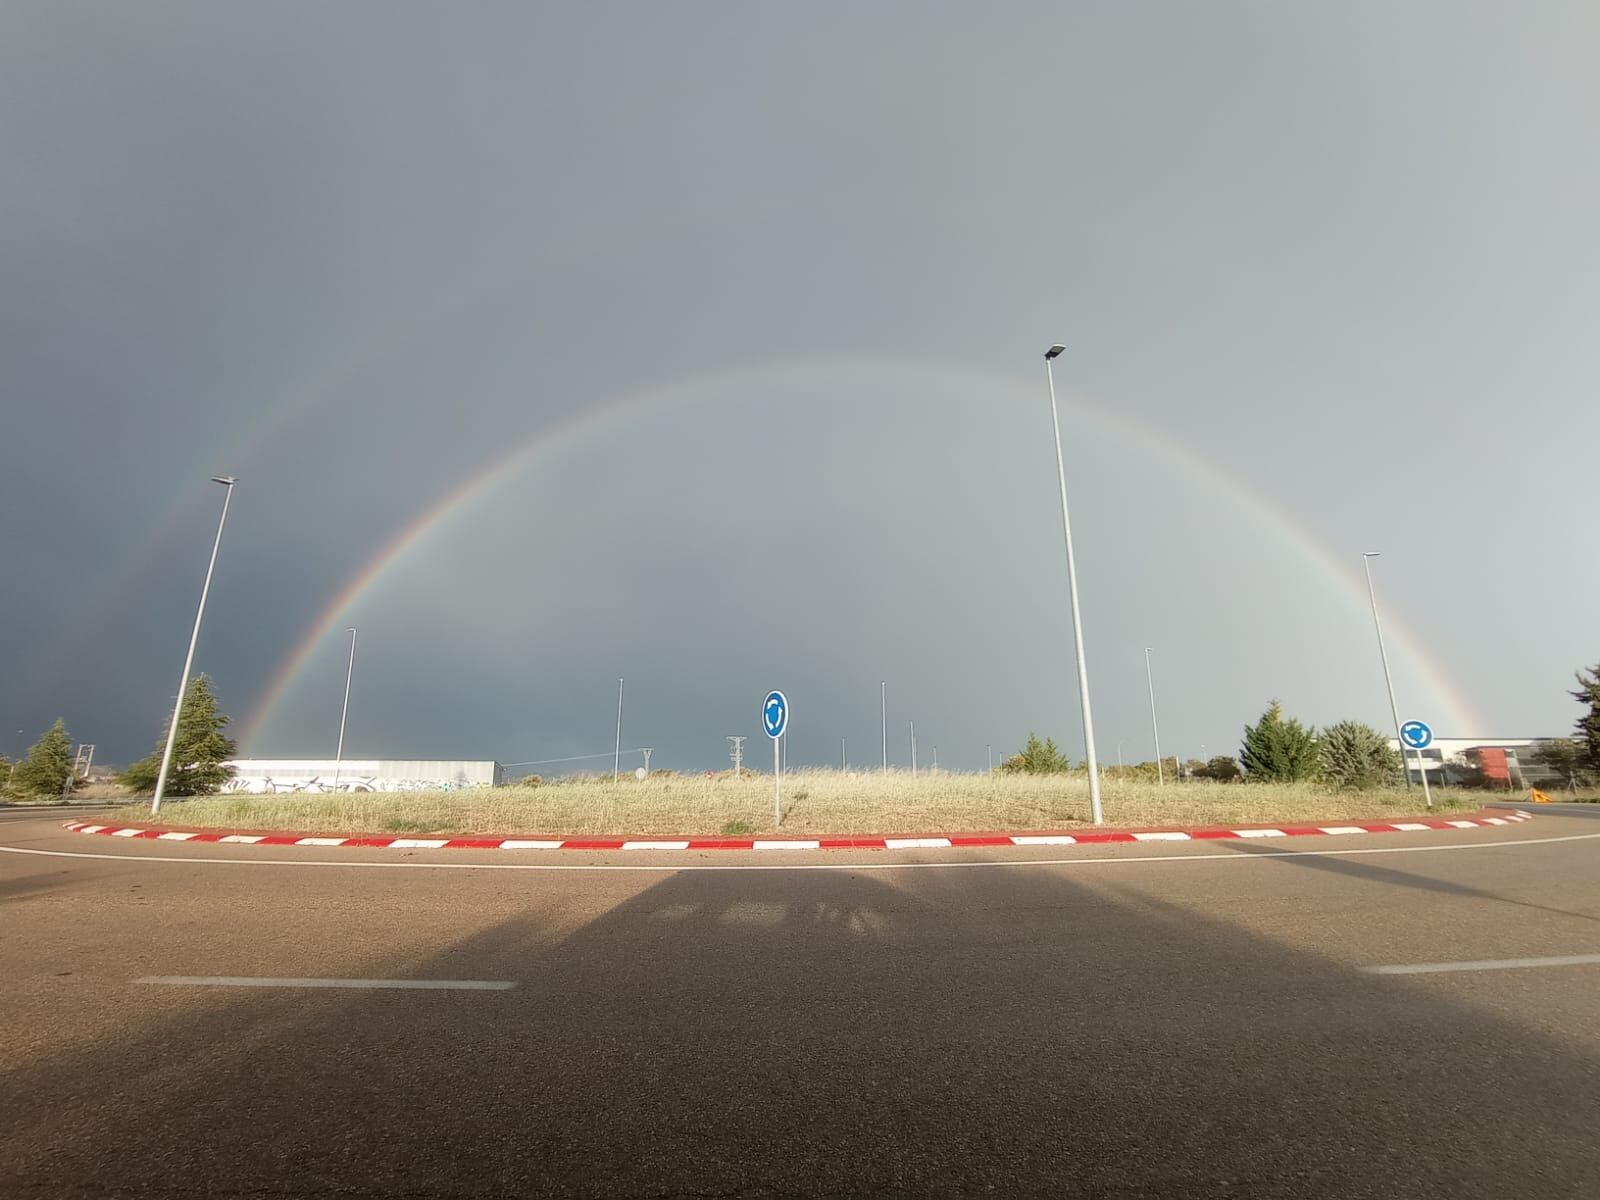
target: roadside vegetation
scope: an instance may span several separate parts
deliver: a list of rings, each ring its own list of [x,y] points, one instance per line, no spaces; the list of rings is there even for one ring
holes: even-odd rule
[[[174,824],[255,829],[424,834],[538,834],[746,836],[774,832],[772,778],[745,773],[745,777],[654,774],[646,780],[571,779],[526,786],[422,793],[198,797],[173,803],[162,815]],[[1088,777],[1082,772],[985,774],[872,772],[807,769],[784,774],[783,834],[926,833],[971,830],[1015,831],[1080,827],[1089,821]],[[1315,784],[1239,785],[1203,780],[1158,783],[1108,777],[1102,789],[1107,824],[1121,827],[1339,821],[1414,816],[1424,808],[1420,791],[1395,788],[1344,792]],[[1435,790],[1436,812],[1456,812],[1481,807],[1483,792]],[[132,824],[147,817],[146,806],[129,806],[118,817]]]

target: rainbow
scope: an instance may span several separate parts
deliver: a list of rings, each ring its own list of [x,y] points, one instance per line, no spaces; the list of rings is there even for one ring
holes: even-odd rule
[[[710,387],[752,382],[780,373],[838,367],[930,370],[926,362],[909,363],[880,359],[829,359],[735,368],[621,396],[538,434],[495,459],[401,526],[337,591],[295,643],[261,693],[241,728],[240,743],[248,749],[324,638],[347,623],[344,614],[398,562],[438,527],[468,508],[496,486],[545,456],[624,424],[637,412],[663,404],[685,404]],[[1271,501],[1158,428],[1137,422],[1072,390],[1070,400],[1074,420],[1082,416],[1177,462],[1244,508],[1266,516],[1268,524],[1364,611],[1367,597],[1357,573],[1307,530],[1286,516]],[[1413,632],[1391,615],[1388,621],[1392,642],[1407,656],[1448,719],[1459,729],[1481,728],[1484,724],[1431,658]],[[1004,390],[1035,401],[1038,388],[1016,378],[980,374],[963,367],[946,365],[937,368],[941,375],[963,377],[983,391]]]

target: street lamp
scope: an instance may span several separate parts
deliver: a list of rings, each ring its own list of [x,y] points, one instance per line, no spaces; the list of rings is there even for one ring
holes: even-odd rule
[[[1056,396],[1053,380],[1052,361],[1066,349],[1062,344],[1054,344],[1045,353],[1061,498],[1061,505],[1067,562],[1083,728],[1087,762],[1093,824],[1103,824],[1099,776],[1093,731],[1092,714],[1079,606],[1078,589]]]
[[[357,632],[356,627],[351,627],[347,630],[351,635],[346,687],[344,691],[344,695],[336,757],[336,765],[332,790],[337,794],[342,762],[342,753],[353,671],[353,664],[356,650]]]
[[[884,774],[887,774],[888,767],[887,758],[887,730],[886,707],[886,681],[880,681],[880,715],[882,742],[882,767]]]
[[[209,590],[220,545],[221,538],[236,478],[231,476],[213,476],[210,480],[225,487],[225,499],[184,664],[175,706],[169,728],[151,806],[152,817],[158,813],[165,789],[182,707]]]
[[[1401,735],[1401,723],[1381,626],[1370,565],[1371,558],[1380,556],[1382,552],[1363,552],[1363,563],[1369,590],[1369,595],[1385,678],[1392,718],[1394,722],[1398,752],[1402,756],[1403,772],[1407,788],[1411,786],[1408,770],[1404,769],[1405,742]],[[1424,783],[1426,768],[1419,750],[1418,757],[1419,773],[1423,773]],[[1428,807],[1431,807],[1431,794],[1428,799]]]
[[[1149,694],[1155,752],[1158,769],[1158,784],[1164,785],[1164,770],[1159,742],[1159,733],[1153,689],[1153,677],[1151,669],[1151,660],[1152,648],[1146,646],[1145,653],[1147,672],[1147,686]]]
[[[624,679],[619,677],[619,685],[614,756],[614,762],[613,783],[617,782],[619,778],[620,758],[620,748],[623,708],[623,691]]]

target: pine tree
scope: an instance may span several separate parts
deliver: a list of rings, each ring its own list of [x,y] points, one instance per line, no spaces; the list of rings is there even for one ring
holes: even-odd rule
[[[1575,729],[1577,739],[1583,746],[1587,760],[1587,764],[1591,770],[1600,770],[1600,663],[1586,671],[1580,671],[1575,675],[1580,690],[1570,693],[1580,704],[1587,706],[1587,710],[1577,723]]]
[[[1023,751],[1006,759],[1001,768],[1006,773],[1040,774],[1045,773],[1065,773],[1070,769],[1070,765],[1051,737],[1042,741],[1031,730]]]
[[[41,797],[61,795],[65,789],[71,769],[71,739],[59,717],[50,729],[29,749],[27,758],[18,764],[12,779],[12,789],[24,794]]]
[[[1255,726],[1246,726],[1239,762],[1251,781],[1292,782],[1313,778],[1319,770],[1317,736],[1314,728],[1302,726],[1297,719],[1284,720],[1280,701],[1274,700]]]
[[[202,674],[192,679],[185,694],[166,785],[166,794],[172,797],[214,793],[233,775],[233,769],[222,764],[236,755],[236,744],[222,732],[231,718],[219,713],[208,679]],[[153,753],[129,767],[122,775],[122,782],[138,791],[153,791],[156,784],[169,726],[164,726]]]
[[[1342,788],[1361,790],[1400,783],[1402,768],[1398,752],[1389,746],[1387,738],[1376,729],[1361,722],[1346,720],[1322,730],[1319,740],[1319,747],[1322,777]]]

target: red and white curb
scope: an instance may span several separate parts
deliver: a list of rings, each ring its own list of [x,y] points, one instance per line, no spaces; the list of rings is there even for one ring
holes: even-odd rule
[[[1532,814],[1513,810],[1501,816],[1335,825],[1305,825],[1177,830],[919,836],[823,837],[811,839],[711,838],[653,839],[590,838],[428,838],[349,835],[337,836],[289,833],[251,834],[105,825],[82,822],[65,823],[65,828],[78,833],[174,842],[330,848],[345,846],[394,849],[547,850],[590,851],[752,851],[887,850],[1088,845],[1120,843],[1222,840],[1415,832],[1506,826],[1530,819]]]

